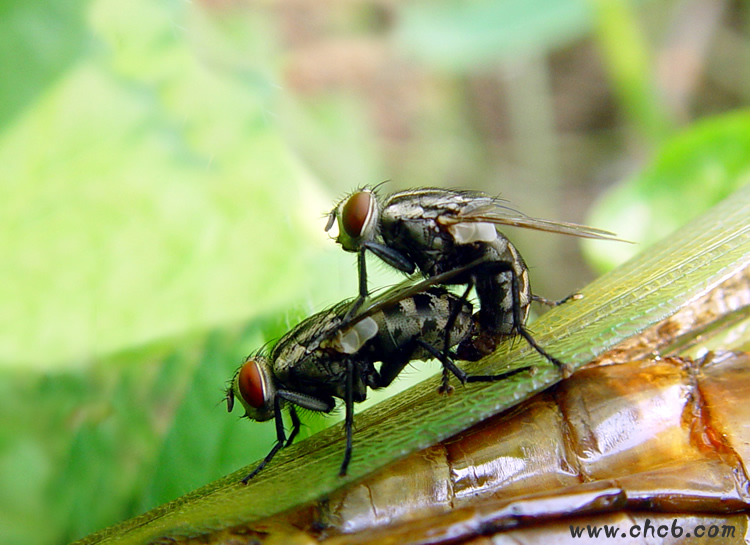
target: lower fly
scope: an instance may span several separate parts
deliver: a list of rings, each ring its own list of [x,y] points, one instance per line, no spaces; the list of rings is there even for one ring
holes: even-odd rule
[[[388,387],[410,361],[436,358],[442,363],[444,370],[443,388],[448,389],[448,378],[452,373],[461,383],[499,381],[531,368],[525,367],[493,375],[469,376],[455,364],[450,348],[472,337],[474,331],[473,308],[471,303],[428,280],[417,285],[399,286],[374,299],[371,305],[351,318],[346,318],[354,301],[346,301],[306,319],[281,338],[268,353],[260,353],[250,356],[236,372],[226,392],[227,407],[231,412],[236,397],[245,409],[245,416],[256,421],[276,420],[276,443],[262,462],[242,480],[246,483],[265,467],[280,449],[292,443],[301,428],[297,408],[326,413],[334,410],[336,398],[344,400],[346,445],[339,475],[346,474],[352,450],[353,404],[366,400],[367,388],[375,389]],[[293,429],[287,438],[281,413],[286,407],[289,411]],[[374,365],[381,361],[379,369]]]

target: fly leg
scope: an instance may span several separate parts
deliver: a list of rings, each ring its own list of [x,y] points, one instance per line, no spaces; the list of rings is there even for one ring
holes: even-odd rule
[[[330,413],[335,406],[335,401],[331,398],[317,398],[284,390],[278,390],[274,398],[274,409],[277,440],[272,449],[264,459],[252,472],[242,479],[241,483],[246,484],[254,477],[271,461],[280,449],[290,445],[296,437],[300,431],[301,423],[294,406],[290,404],[290,414],[292,422],[292,430],[288,438],[285,434],[282,410],[282,400],[284,400],[310,410],[318,412]]]
[[[522,367],[494,375],[469,375],[455,364],[452,358],[445,355],[445,353],[438,350],[430,344],[418,339],[416,342],[426,350],[443,364],[444,375],[448,372],[452,373],[462,384],[466,383],[481,382],[494,382],[504,380],[510,377],[523,372],[532,370],[531,366]]]
[[[474,274],[480,305],[478,315],[479,335],[462,343],[458,350],[459,358],[475,361],[492,352],[503,336],[513,332],[523,337],[534,350],[559,369],[567,377],[570,373],[569,368],[562,362],[544,350],[534,339],[524,326],[525,316],[524,312],[525,306],[521,304],[521,295],[518,274],[512,263],[504,261],[494,261],[483,266],[480,274]],[[510,286],[503,288],[503,281],[498,280],[498,274],[510,273]],[[512,321],[508,324],[501,319],[509,313]],[[510,289],[510,305],[506,301],[506,289]]]
[[[386,263],[399,270],[407,274],[412,274],[416,268],[415,264],[399,252],[385,245],[372,242],[364,242],[358,253],[357,265],[358,267],[358,288],[359,292],[357,297],[348,310],[341,323],[339,329],[345,327],[351,320],[367,298],[368,294],[368,288],[366,268],[366,251],[370,251]]]
[[[445,335],[443,349],[443,359],[440,361],[453,361],[450,357],[450,348],[452,347],[451,338],[451,332],[455,324],[456,320],[468,298],[468,294],[474,286],[474,280],[472,276],[466,289],[460,298],[457,305],[453,307],[449,316],[445,329]],[[443,366],[441,386],[438,388],[440,393],[448,394],[452,393],[453,388],[449,383],[450,378],[448,365],[444,363]]]
[[[353,393],[354,387],[353,383],[354,367],[352,360],[347,357],[346,366],[345,400],[345,419],[346,445],[344,457],[340,470],[339,476],[345,476],[350,462],[352,450],[352,442],[353,414],[354,410],[353,405]]]
[[[297,435],[300,430],[301,424],[299,417],[294,407],[294,405],[290,405],[289,408],[290,415],[292,422],[292,431],[289,436],[284,446],[286,447],[290,446],[293,442]]]
[[[272,449],[260,464],[250,473],[241,480],[242,484],[247,484],[249,480],[256,476],[273,458],[280,449],[287,444],[286,434],[285,433],[282,413],[281,408],[281,398],[277,395],[274,400],[275,420],[277,440]],[[291,439],[298,433],[300,424],[298,417],[293,424],[294,428],[290,436]]]
[[[532,300],[536,302],[547,306],[552,307],[558,306],[566,303],[572,300],[579,300],[583,298],[583,295],[579,293],[574,293],[560,300],[554,301],[541,296],[536,295],[532,295]]]
[[[368,295],[366,268],[366,248],[362,247],[358,253],[357,259],[358,267],[358,273],[359,291],[358,296],[352,304],[344,317],[342,321],[342,326],[348,323],[365,301]]]
[[[511,268],[511,284],[513,296],[513,327],[517,333],[525,339],[532,348],[558,368],[562,373],[566,377],[570,375],[570,371],[568,366],[547,352],[537,343],[526,329],[523,323],[523,317],[521,307],[518,302],[520,299],[520,292],[517,275]]]

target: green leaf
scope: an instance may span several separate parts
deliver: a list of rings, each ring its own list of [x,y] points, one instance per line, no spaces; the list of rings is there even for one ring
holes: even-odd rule
[[[336,475],[343,449],[342,426],[335,426],[279,453],[272,464],[246,486],[238,482],[248,469],[241,470],[171,503],[82,540],[79,544],[109,543],[132,544],[149,542],[158,538],[197,534],[245,523],[290,509],[326,494],[420,448],[424,448],[506,408],[561,379],[559,372],[524,343],[507,343],[486,360],[467,367],[469,372],[494,372],[514,366],[537,365],[539,370],[534,376],[518,377],[498,383],[471,385],[471,395],[439,396],[436,391],[440,379],[429,380],[359,415],[350,474],[343,478]],[[750,187],[745,187],[692,223],[627,264],[597,280],[583,291],[584,299],[553,309],[532,325],[537,342],[574,368],[672,315],[731,276],[750,267]]]
[[[308,296],[317,307],[335,300],[356,282],[347,271],[340,285],[322,281],[332,269],[315,266],[320,258],[340,265],[342,271],[351,269],[351,260],[326,239],[322,214],[332,201],[297,161],[275,125],[269,122],[270,99],[246,81],[198,62],[175,24],[184,15],[173,6],[144,2],[129,3],[126,15],[118,4],[102,0],[91,5],[91,46],[37,95],[34,103],[0,133],[0,211],[4,224],[0,242],[7,259],[0,273],[0,326],[0,361],[5,365],[50,368],[94,354],[104,354],[158,338],[248,318]],[[136,32],[143,40],[120,43],[121,32]],[[41,17],[37,22],[55,32],[55,22]],[[337,257],[321,257],[326,251]]]
[[[633,0],[587,0],[594,10],[595,29],[600,53],[603,58],[604,69],[608,72],[614,93],[619,99],[621,108],[632,128],[636,129],[641,142],[652,145],[659,144],[672,133],[674,123],[660,93],[653,75],[656,71],[654,57],[645,35],[640,26]]]
[[[33,104],[43,92],[67,71],[85,49],[88,34],[85,23],[85,9],[87,1],[71,1],[62,3],[51,0],[43,0],[32,2],[17,2],[7,1],[0,4],[0,71],[5,76],[0,79],[0,127],[6,126]]]

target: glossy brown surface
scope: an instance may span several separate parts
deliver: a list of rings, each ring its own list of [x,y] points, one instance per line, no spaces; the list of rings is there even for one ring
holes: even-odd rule
[[[750,355],[727,353],[696,362],[675,358],[645,360],[585,369],[561,384],[438,445],[419,452],[305,509],[252,526],[253,538],[266,543],[286,542],[339,544],[360,543],[489,543],[486,537],[495,535],[493,543],[588,542],[588,533],[573,539],[570,527],[618,526],[619,543],[668,543],[674,534],[646,539],[633,533],[642,532],[648,518],[657,530],[660,525],[681,527],[685,533],[703,523],[706,532],[715,524],[720,535],[734,527],[735,541],[728,534],[721,543],[744,542],[750,510],[750,484],[747,471],[750,449]],[[239,535],[229,532],[221,543],[231,543]],[[684,542],[684,535],[673,542]]]

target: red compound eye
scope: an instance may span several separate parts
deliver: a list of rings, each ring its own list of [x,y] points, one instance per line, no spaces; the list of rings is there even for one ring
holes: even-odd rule
[[[355,238],[360,237],[370,215],[372,194],[368,191],[361,191],[352,195],[347,201],[342,210],[342,223],[344,231],[351,237]]]
[[[265,383],[264,378],[256,362],[252,360],[248,360],[241,368],[238,379],[239,390],[244,400],[252,407],[256,409],[263,408],[265,401]]]

